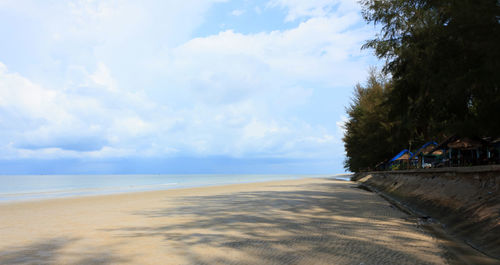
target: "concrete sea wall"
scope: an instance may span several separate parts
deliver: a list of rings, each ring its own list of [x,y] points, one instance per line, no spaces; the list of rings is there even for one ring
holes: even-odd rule
[[[396,171],[368,172],[358,173],[353,176],[353,180],[400,203],[421,215],[428,216],[438,221],[444,226],[445,230],[454,236],[466,242],[473,247],[495,258],[500,258],[500,166],[483,166],[463,168],[444,168]]]

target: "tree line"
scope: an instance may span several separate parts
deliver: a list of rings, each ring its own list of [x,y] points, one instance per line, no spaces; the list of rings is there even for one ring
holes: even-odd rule
[[[500,137],[500,0],[361,0],[363,18],[369,23],[378,25],[381,29],[374,39],[367,41],[362,48],[373,50],[378,58],[385,60],[385,66],[380,71],[372,70],[365,84],[358,84],[355,88],[353,100],[347,108],[348,120],[345,125],[344,141],[347,157],[345,163],[345,168],[353,172],[373,169],[376,164],[394,155],[404,148],[414,148],[430,140],[439,141],[451,135]]]

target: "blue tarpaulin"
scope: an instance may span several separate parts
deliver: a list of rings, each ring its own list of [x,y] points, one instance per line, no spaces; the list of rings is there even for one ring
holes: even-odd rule
[[[426,143],[415,152],[410,158],[410,160],[412,159],[420,153],[420,151],[427,147],[427,146],[432,145],[439,146],[437,145],[439,144],[434,141],[430,141]]]
[[[413,156],[413,152],[412,154],[408,149],[404,149],[388,162],[392,162],[396,160],[405,154],[408,153],[411,155],[409,156]]]

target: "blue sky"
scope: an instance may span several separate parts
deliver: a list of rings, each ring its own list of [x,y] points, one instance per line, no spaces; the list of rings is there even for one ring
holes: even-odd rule
[[[151,0],[143,1],[109,0],[40,1],[34,0],[0,0],[0,170],[0,174],[177,173],[343,173],[344,148],[341,139],[346,106],[349,102],[355,83],[364,81],[370,66],[380,64],[369,51],[359,50],[364,41],[374,36],[375,29],[363,21],[356,0],[262,0],[258,1],[204,0]]]

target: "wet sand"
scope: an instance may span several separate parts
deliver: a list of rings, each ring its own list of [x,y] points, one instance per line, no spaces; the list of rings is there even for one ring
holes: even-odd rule
[[[0,264],[315,264],[446,264],[446,253],[434,238],[417,226],[414,220],[375,194],[356,188],[350,182],[325,179],[305,179],[284,181],[123,194],[0,204]]]

